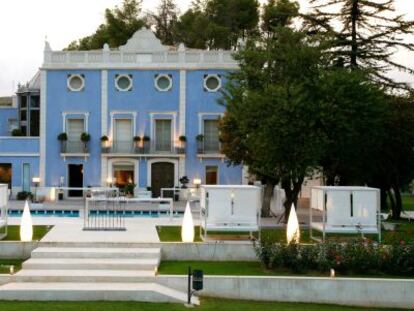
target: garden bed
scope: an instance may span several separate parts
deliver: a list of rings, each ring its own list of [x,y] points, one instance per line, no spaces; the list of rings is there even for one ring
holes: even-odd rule
[[[21,269],[22,263],[25,260],[17,259],[0,259],[0,274],[9,274],[10,272],[10,266],[13,266],[14,268],[14,272],[18,272]]]
[[[37,226],[33,226],[33,236],[32,240],[34,241],[38,241],[42,239],[51,229],[54,226],[45,226],[35,225]],[[8,226],[8,235],[2,240],[0,240],[0,242],[3,241],[20,241],[20,226],[14,225],[10,226]]]

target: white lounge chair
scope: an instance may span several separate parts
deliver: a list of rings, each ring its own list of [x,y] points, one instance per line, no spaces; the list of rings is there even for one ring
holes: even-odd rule
[[[8,233],[7,229],[8,219],[8,206],[7,208],[8,202],[8,197],[9,193],[7,184],[0,184],[0,240],[4,239],[7,235]]]
[[[310,232],[311,238],[313,238],[312,229],[322,232],[324,241],[328,233],[351,234],[377,234],[381,240],[381,225],[380,202],[380,196],[379,189],[364,187],[313,187],[311,191],[310,222]],[[318,210],[322,212],[322,222],[314,222],[312,210]]]
[[[252,186],[228,185],[201,185],[200,212],[201,226],[200,235],[205,241],[209,231],[222,232],[250,232],[259,232],[260,222],[261,188]]]

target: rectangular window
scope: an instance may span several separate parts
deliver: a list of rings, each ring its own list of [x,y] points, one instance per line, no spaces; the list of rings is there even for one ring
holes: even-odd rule
[[[40,111],[38,110],[31,110],[30,117],[30,136],[39,136],[39,129]]]
[[[218,183],[218,167],[216,166],[206,166],[205,169],[205,184],[208,185],[217,185]]]
[[[23,191],[28,192],[30,192],[30,164],[26,163],[23,164],[22,185]]]
[[[155,123],[155,150],[157,151],[166,152],[170,152],[172,144],[171,139],[172,141],[171,134],[172,134],[171,127],[171,120],[156,120]]]
[[[204,120],[204,152],[207,153],[218,153],[220,148],[219,141],[219,139],[218,120]]]
[[[114,139],[113,146],[115,152],[128,153],[132,152],[133,140],[133,124],[132,119],[115,119],[114,135]]]
[[[26,108],[27,106],[27,97],[24,95],[19,98],[21,98],[20,105],[21,108]]]
[[[31,108],[39,108],[40,106],[40,96],[31,96]]]
[[[85,130],[84,119],[67,119],[66,122],[66,132],[68,137],[66,149],[68,153],[82,153],[83,151],[83,145],[80,139],[81,135]]]

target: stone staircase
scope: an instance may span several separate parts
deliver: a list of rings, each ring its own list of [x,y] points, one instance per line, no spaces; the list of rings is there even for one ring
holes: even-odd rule
[[[33,300],[44,301],[48,300],[61,301],[67,300],[78,301],[123,301],[166,302],[185,303],[187,298],[185,293],[167,287],[156,283],[156,274],[160,261],[160,248],[144,247],[115,247],[102,244],[97,247],[96,245],[76,243],[72,245],[67,244],[63,246],[58,244],[41,246],[34,250],[30,259],[24,262],[21,270],[12,277],[12,282],[0,286],[0,300]],[[195,299],[193,303],[199,303]]]

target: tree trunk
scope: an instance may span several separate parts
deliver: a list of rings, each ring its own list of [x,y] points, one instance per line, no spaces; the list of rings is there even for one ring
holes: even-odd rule
[[[305,177],[302,177],[297,180],[293,181],[289,178],[282,180],[282,187],[285,191],[286,197],[286,199],[284,203],[285,212],[284,217],[285,223],[287,223],[291,208],[291,207],[293,203],[296,209],[297,207],[298,195],[299,195],[304,178]]]
[[[380,193],[381,207],[381,211],[388,211],[389,209],[388,210],[387,193],[387,189],[384,187],[380,187]]]
[[[393,185],[392,187],[395,199],[395,203],[392,210],[392,219],[395,220],[399,220],[401,216],[402,208],[402,201],[400,189],[397,185]]]
[[[273,194],[275,185],[276,184],[271,181],[267,181],[264,189],[262,205],[261,214],[262,217],[270,217],[271,215],[270,207],[271,201]]]
[[[353,0],[352,10],[351,15],[352,30],[351,55],[351,69],[353,70],[357,68],[357,58],[358,53],[357,32],[357,28],[356,30],[357,25],[358,9],[358,1],[360,0]]]

